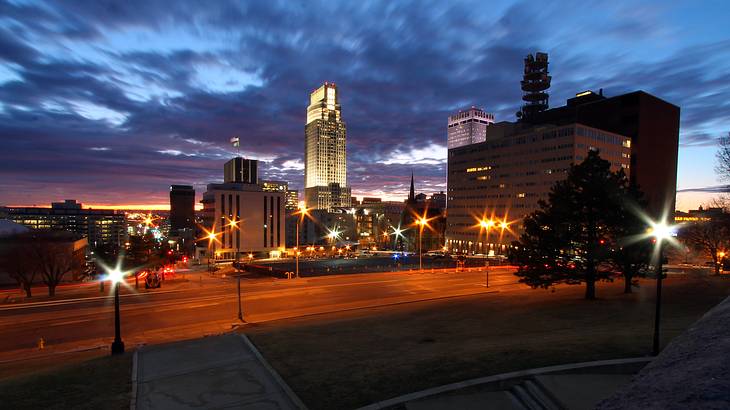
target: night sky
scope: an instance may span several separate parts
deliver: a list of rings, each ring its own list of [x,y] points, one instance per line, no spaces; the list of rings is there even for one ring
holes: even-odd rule
[[[249,2],[129,0],[114,2],[96,1],[0,2],[0,204],[39,204],[73,198],[88,204],[167,204],[170,183],[194,183],[200,196],[206,183],[222,180],[222,164],[236,152],[227,141],[233,136],[241,137],[241,154],[264,161],[260,176],[288,180],[295,189],[302,187],[305,112],[309,93],[325,81],[336,82],[348,131],[348,176],[354,194],[404,198],[412,170],[416,175],[417,189],[429,192],[445,190],[446,116],[472,104],[495,114],[497,121],[513,119],[520,103],[519,83],[524,56],[535,51],[549,52],[552,77],[550,106],[564,105],[566,99],[583,90],[601,88],[609,96],[642,89],[682,107],[678,188],[708,191],[723,183],[713,173],[716,139],[730,132],[730,1],[678,2],[562,2],[545,6],[537,2],[461,2],[253,1]],[[682,210],[708,200],[708,192],[680,192],[678,206]]]

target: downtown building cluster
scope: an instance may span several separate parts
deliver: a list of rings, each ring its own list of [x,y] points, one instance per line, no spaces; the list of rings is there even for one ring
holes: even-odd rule
[[[223,165],[224,183],[209,183],[202,199],[203,210],[194,216],[194,189],[187,185],[172,185],[170,193],[170,231],[173,240],[182,243],[198,240],[195,250],[196,259],[210,258],[229,260],[238,257],[281,257],[297,243],[306,246],[345,246],[365,248],[416,250],[413,232],[407,232],[399,238],[392,235],[393,229],[409,223],[407,213],[429,209],[430,214],[438,215],[440,223],[435,222],[436,231],[424,234],[424,242],[440,248],[443,242],[446,193],[434,193],[430,198],[423,194],[416,195],[411,180],[411,194],[406,202],[390,201],[366,197],[359,201],[352,196],[347,176],[346,142],[347,132],[341,109],[337,85],[327,82],[309,94],[304,131],[304,201],[299,201],[298,191],[289,189],[287,181],[260,180],[258,160],[234,157]],[[309,216],[302,219],[296,211],[306,207]],[[196,229],[196,217],[202,229]],[[336,240],[332,238],[332,232],[337,232]]]
[[[608,98],[601,92],[585,91],[568,100],[565,106],[549,109],[547,90],[551,79],[547,72],[547,55],[543,53],[525,58],[525,74],[522,83],[524,105],[515,122],[496,122],[485,127],[484,136],[471,137],[473,144],[452,144],[450,128],[447,165],[448,221],[446,232],[446,246],[452,251],[462,253],[495,254],[505,253],[512,242],[517,240],[522,231],[522,218],[538,209],[538,201],[547,200],[552,184],[566,177],[571,165],[581,162],[590,150],[597,150],[602,157],[610,162],[612,171],[622,170],[645,193],[647,213],[656,218],[673,214],[676,188],[679,123],[679,108],[642,90]]]

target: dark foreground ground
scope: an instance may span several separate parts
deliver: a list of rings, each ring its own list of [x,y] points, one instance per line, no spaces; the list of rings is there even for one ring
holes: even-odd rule
[[[616,358],[643,356],[650,352],[654,303],[654,281],[644,280],[634,294],[623,295],[621,283],[598,285],[598,301],[584,301],[582,286],[560,286],[555,291],[522,289],[329,314],[282,320],[249,326],[243,329],[277,371],[311,409],[348,409],[426,388],[476,377],[549,365]],[[91,359],[81,356],[62,365],[28,362],[35,370],[31,375],[13,376],[13,369],[0,363],[0,395],[3,408],[129,408],[131,356],[112,358],[106,356]],[[730,278],[699,275],[672,276],[665,281],[662,345],[667,343],[730,293]]]
[[[634,294],[623,295],[621,283],[598,285],[598,300],[585,301],[582,286],[559,287],[555,292],[529,289],[374,309],[352,313],[281,321],[248,328],[245,332],[292,388],[311,409],[344,409],[357,407],[426,388],[477,377],[530,368],[567,363],[649,355],[651,348],[654,305],[654,281],[644,280]],[[699,276],[673,276],[665,281],[662,345],[666,344],[730,293],[730,279]]]

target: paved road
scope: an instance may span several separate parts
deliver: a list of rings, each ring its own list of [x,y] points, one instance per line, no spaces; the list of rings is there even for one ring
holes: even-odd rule
[[[317,258],[313,259],[305,258],[300,258],[300,275],[305,277],[365,272],[400,271],[419,270],[419,258],[415,255],[401,256],[396,258],[387,256],[375,256],[356,258]],[[424,256],[422,261],[423,269],[431,269],[456,268],[457,260],[450,258],[441,258]],[[290,259],[283,260],[254,263],[260,265],[267,265],[283,271],[295,271],[295,262]],[[497,260],[488,260],[480,258],[465,258],[464,262],[466,267],[481,267],[491,264],[497,264]]]
[[[485,272],[373,273],[316,277],[291,280],[264,278],[242,279],[245,319],[251,323],[352,309],[357,309],[423,300],[521,288],[510,268],[490,268],[490,289],[484,286]],[[128,346],[158,343],[201,336],[230,330],[237,317],[237,304],[235,278],[210,278],[204,274],[192,275],[186,281],[149,291],[124,290],[121,298],[123,339]],[[18,359],[22,356],[45,354],[109,345],[113,336],[113,298],[95,293],[81,297],[74,293],[71,298],[19,304],[0,304],[0,363]],[[34,348],[40,336],[45,339],[47,348],[41,352]]]

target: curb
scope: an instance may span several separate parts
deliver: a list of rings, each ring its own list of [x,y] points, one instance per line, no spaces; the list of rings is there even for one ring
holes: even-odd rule
[[[269,364],[245,334],[238,333],[238,335],[252,352],[259,362],[263,365],[276,381],[292,403],[298,408],[302,410],[307,410],[306,406],[279,375]]]
[[[136,405],[138,385],[138,374],[137,376],[138,368],[138,352],[141,347],[136,349],[133,355],[133,360],[131,376],[131,385],[132,383],[130,398],[130,410],[136,410]]]
[[[558,365],[504,373],[496,375],[477,378],[435,387],[385,400],[361,407],[356,410],[373,410],[386,409],[401,404],[435,395],[454,391],[483,384],[504,381],[511,379],[577,369],[605,366],[638,363],[644,362],[649,363],[656,357],[637,357],[635,358],[616,359]]]

